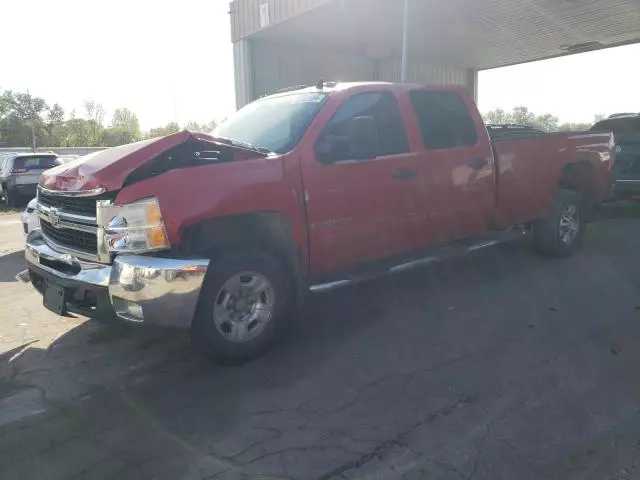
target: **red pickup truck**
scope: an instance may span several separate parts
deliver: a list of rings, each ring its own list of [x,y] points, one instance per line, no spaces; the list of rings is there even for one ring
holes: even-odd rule
[[[37,209],[42,229],[29,234],[26,247],[28,271],[23,273],[43,295],[45,307],[59,314],[73,312],[92,317],[117,317],[130,322],[190,329],[194,343],[213,358],[225,362],[245,361],[261,354],[285,332],[307,290],[320,291],[486,247],[530,232],[539,250],[555,256],[568,256],[583,238],[588,208],[605,197],[610,188],[614,151],[612,134],[599,132],[545,133],[505,126],[487,128],[467,91],[459,87],[377,83],[320,84],[311,88],[293,89],[257,100],[240,110],[209,135],[185,132],[108,149],[45,172],[39,185]]]

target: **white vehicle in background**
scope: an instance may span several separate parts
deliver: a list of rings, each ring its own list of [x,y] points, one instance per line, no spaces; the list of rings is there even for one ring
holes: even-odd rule
[[[37,203],[37,198],[33,198],[27,205],[27,207],[21,213],[21,220],[25,237],[32,231],[36,229],[40,229],[40,225],[39,218],[36,211]]]
[[[73,154],[67,154],[63,155],[58,155],[58,159],[61,163],[65,164],[73,161],[81,157],[79,156],[81,155]]]

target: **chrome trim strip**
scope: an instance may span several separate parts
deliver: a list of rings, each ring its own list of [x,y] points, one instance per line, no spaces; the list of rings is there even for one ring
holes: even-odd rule
[[[499,242],[497,241],[491,240],[493,241],[489,241],[482,243],[474,245],[468,248],[468,251],[471,252],[485,248],[495,245]]]
[[[86,233],[92,233],[97,235],[98,227],[84,224],[71,223],[63,221],[59,221],[58,225],[53,225],[47,215],[39,211],[38,210],[38,215],[41,219],[50,224],[52,228],[57,229],[65,229],[85,232]]]
[[[75,214],[67,212],[63,209],[61,209],[44,205],[37,201],[37,208],[39,213],[43,213],[44,215],[48,215],[51,210],[55,208],[55,212],[62,218],[89,225],[96,225],[96,217],[92,217],[80,215]]]
[[[401,264],[396,265],[390,268],[389,271],[391,273],[396,273],[427,265],[438,260],[437,258],[433,257],[425,257],[419,259]]]
[[[96,217],[91,217],[67,212],[64,210],[60,210],[59,213],[61,217],[65,217],[70,220],[72,220],[78,223],[82,223],[90,225],[96,225]]]
[[[106,188],[100,187],[93,189],[89,190],[71,191],[57,190],[53,190],[47,189],[41,186],[38,186],[39,191],[41,191],[47,194],[55,196],[80,197],[85,197],[96,196],[106,192]]]
[[[315,293],[326,292],[339,288],[346,286],[354,282],[345,279],[327,283],[312,285],[309,288],[310,291]]]

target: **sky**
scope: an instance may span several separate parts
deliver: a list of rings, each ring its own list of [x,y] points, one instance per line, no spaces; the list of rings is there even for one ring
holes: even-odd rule
[[[137,113],[143,130],[175,121],[182,125],[191,120],[203,122],[226,117],[235,110],[232,52],[227,0],[181,0],[177,1],[127,0],[92,1],[82,0],[6,0],[1,8],[3,18],[19,21],[2,21],[2,32],[5,40],[0,68],[0,89],[26,90],[81,116],[85,99],[104,104],[107,124],[115,108],[126,107]],[[482,111],[524,105],[535,113],[552,113],[565,122],[591,121],[595,114],[640,110],[638,79],[640,75],[640,45],[623,47],[483,72],[479,73],[479,106]],[[8,48],[5,39],[19,39]],[[27,34],[25,25],[31,25],[32,35]]]
[[[515,106],[524,105],[537,114],[550,113],[560,118],[561,122],[591,122],[596,114],[610,114],[618,112],[640,112],[640,44],[636,44],[509,67],[479,72],[479,88],[478,101],[480,109],[484,112],[498,108],[508,110]]]

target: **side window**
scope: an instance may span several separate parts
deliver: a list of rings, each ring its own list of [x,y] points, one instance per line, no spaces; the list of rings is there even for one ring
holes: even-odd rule
[[[365,116],[373,118],[377,128],[378,140],[378,149],[377,156],[384,156],[407,153],[409,150],[406,132],[400,109],[397,100],[394,95],[389,92],[368,92],[353,96],[343,103],[326,126],[321,136],[321,141],[329,141],[341,148],[332,148],[332,161],[339,161],[349,160],[353,158],[350,151],[349,144],[339,140],[348,138],[348,130],[352,118]]]
[[[478,139],[476,127],[463,100],[455,92],[445,92],[421,90],[416,90],[411,92],[410,98],[419,122],[425,148],[430,149],[443,149],[476,145]]]

